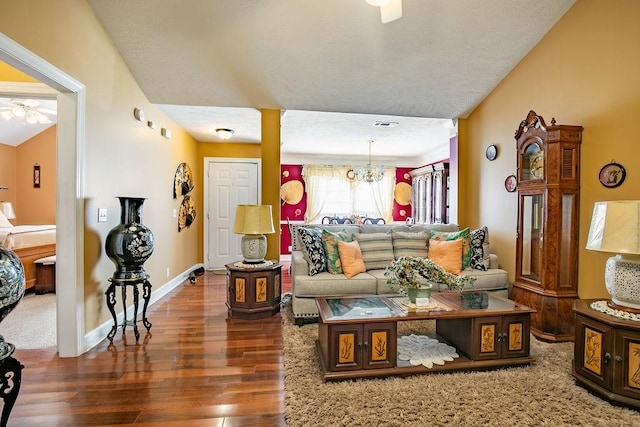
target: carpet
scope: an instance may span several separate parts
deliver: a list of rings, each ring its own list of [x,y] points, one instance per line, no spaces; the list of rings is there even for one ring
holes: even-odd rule
[[[503,369],[493,371],[420,375],[379,379],[350,380],[323,383],[314,346],[318,331],[316,323],[299,327],[294,325],[290,305],[285,305],[282,310],[284,319],[283,332],[285,379],[285,418],[288,426],[503,426],[611,426],[615,425],[640,426],[640,413],[630,409],[614,406],[576,385],[571,374],[573,343],[545,343],[531,338],[531,353],[537,361],[528,366]],[[417,333],[421,328],[434,329],[434,322],[400,322],[399,334]]]
[[[6,341],[15,345],[16,349],[36,349],[56,346],[56,295],[52,293],[37,295],[30,293],[25,295],[16,307],[0,324],[0,334],[4,337]]]

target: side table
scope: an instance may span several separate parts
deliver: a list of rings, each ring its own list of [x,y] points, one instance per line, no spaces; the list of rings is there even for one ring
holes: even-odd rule
[[[281,273],[282,263],[275,263],[260,265],[253,267],[246,267],[240,263],[231,263],[226,265],[227,273],[227,303],[229,317],[252,320],[269,317],[280,311],[281,291]]]
[[[640,408],[640,321],[628,320],[604,313],[591,307],[591,303],[599,300],[575,300],[573,309],[575,314],[575,340],[573,368],[573,375],[579,385],[614,403]]]
[[[123,279],[117,279],[111,278],[109,288],[105,291],[107,306],[113,318],[114,324],[107,337],[112,344],[118,325],[114,307],[116,302],[115,291],[116,286],[122,287],[122,298],[124,317],[122,325],[122,331],[124,335],[127,324],[133,326],[134,333],[137,343],[139,339],[139,333],[137,325],[137,318],[139,299],[139,292],[138,285],[142,284],[143,288],[143,299],[144,301],[142,315],[142,321],[148,332],[152,325],[148,320],[146,316],[146,311],[150,300],[151,290],[151,283],[145,278]],[[133,318],[130,322],[127,319],[126,291],[127,286],[133,287],[134,309]]]

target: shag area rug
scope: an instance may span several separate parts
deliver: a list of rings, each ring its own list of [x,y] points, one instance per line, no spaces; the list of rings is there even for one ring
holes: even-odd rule
[[[15,345],[16,349],[36,349],[52,347],[56,347],[56,295],[52,293],[37,295],[30,293],[25,295],[12,312],[10,312],[0,325],[0,335],[3,335],[6,341]]]
[[[532,365],[491,371],[419,375],[381,379],[349,380],[323,383],[315,348],[318,330],[316,323],[299,327],[294,325],[290,304],[283,306],[284,325],[283,330],[285,378],[285,418],[288,426],[503,426],[640,426],[640,413],[630,409],[614,406],[576,385],[571,374],[574,343],[562,343],[550,344],[531,338],[531,353],[536,359]],[[434,330],[434,322],[399,322],[399,334],[417,333],[424,329]]]

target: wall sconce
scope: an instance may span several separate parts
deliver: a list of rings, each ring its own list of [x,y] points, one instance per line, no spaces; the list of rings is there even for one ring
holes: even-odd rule
[[[161,135],[166,138],[169,139],[171,139],[171,132],[170,130],[165,128],[161,128]]]
[[[234,130],[226,128],[219,128],[215,130],[215,131],[218,136],[219,137],[224,140],[229,140],[232,136],[234,134]]]
[[[265,262],[264,257],[267,251],[267,240],[265,234],[275,233],[272,217],[272,205],[238,205],[236,211],[233,232],[237,234],[242,234],[241,245],[241,252],[244,258],[244,263],[253,264],[260,264]]]

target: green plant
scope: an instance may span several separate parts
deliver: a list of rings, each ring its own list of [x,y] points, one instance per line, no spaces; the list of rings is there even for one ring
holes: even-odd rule
[[[385,268],[384,274],[387,279],[387,284],[392,288],[399,287],[402,292],[406,294],[408,288],[418,288],[424,280],[434,283],[443,284],[450,290],[462,291],[468,285],[472,286],[476,279],[473,277],[457,275],[448,272],[428,258],[420,257],[401,257],[393,261],[391,265]]]

